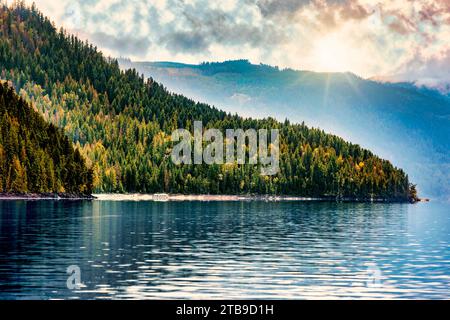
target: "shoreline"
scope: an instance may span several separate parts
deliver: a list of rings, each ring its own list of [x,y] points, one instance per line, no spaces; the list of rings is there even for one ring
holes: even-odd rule
[[[9,200],[76,200],[105,201],[130,201],[177,202],[189,201],[212,202],[237,202],[241,201],[284,202],[290,201],[303,202],[337,202],[360,203],[405,203],[428,202],[430,199],[423,199],[413,202],[398,199],[368,198],[354,198],[346,197],[342,198],[330,197],[314,197],[262,195],[222,195],[192,194],[188,195],[182,194],[100,194],[84,195],[68,193],[0,193],[0,201]]]
[[[91,195],[87,195],[70,193],[0,193],[0,200],[95,200],[95,196]]]
[[[341,198],[337,199],[336,197],[311,197],[289,196],[257,195],[203,195],[201,194],[197,195],[193,194],[189,195],[179,194],[117,194],[94,194],[95,200],[100,201],[143,201],[166,202],[200,201],[203,202],[227,202],[250,201],[279,202],[289,201],[316,202],[343,202],[366,203],[410,203],[409,201],[392,199],[386,199],[376,198],[372,199],[360,198]]]

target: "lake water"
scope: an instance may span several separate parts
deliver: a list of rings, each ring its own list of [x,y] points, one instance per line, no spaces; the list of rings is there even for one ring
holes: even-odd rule
[[[50,299],[54,298],[109,299],[155,299],[252,298],[257,299],[302,298],[450,298],[450,205],[437,203],[401,204],[349,204],[293,202],[176,202],[156,203],[152,202],[72,201],[0,201],[0,299]],[[71,290],[67,287],[68,266],[78,266],[82,287]]]

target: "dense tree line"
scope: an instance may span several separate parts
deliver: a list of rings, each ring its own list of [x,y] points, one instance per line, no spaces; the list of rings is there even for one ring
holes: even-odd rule
[[[45,118],[64,130],[87,160],[94,173],[94,187],[96,191],[119,192],[224,193],[290,194],[307,196],[376,197],[405,200],[409,197],[409,184],[407,175],[401,170],[360,147],[317,129],[311,129],[302,124],[281,123],[272,119],[254,120],[228,114],[215,108],[169,92],[161,85],[151,79],[146,79],[134,70],[121,71],[116,60],[107,58],[92,45],[58,29],[34,7],[28,8],[20,3],[10,8],[4,6],[0,8],[0,66],[1,78],[12,81],[22,97],[31,103]],[[171,144],[170,135],[175,128],[185,128],[191,130],[194,121],[202,121],[206,128],[211,127],[222,129],[233,128],[276,128],[280,130],[281,170],[276,176],[261,176],[258,165],[174,165],[170,159]]]
[[[90,194],[92,190],[92,172],[87,169],[83,158],[78,150],[74,149],[73,145],[60,129],[46,122],[41,115],[32,109],[23,99],[18,97],[14,90],[5,83],[0,83],[0,192],[19,192],[23,193],[30,192],[42,193],[51,192],[60,192],[82,194]]]

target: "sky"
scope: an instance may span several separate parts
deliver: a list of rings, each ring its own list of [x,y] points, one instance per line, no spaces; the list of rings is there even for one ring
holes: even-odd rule
[[[395,0],[383,1],[361,0],[224,0],[220,1],[192,0],[34,0],[38,8],[60,26],[95,44],[108,55],[116,57],[126,57],[136,61],[175,61],[189,63],[238,59],[248,59],[254,63],[262,63],[301,70],[342,72],[349,71],[363,77],[399,81],[413,81],[438,87],[450,83],[450,0]]]

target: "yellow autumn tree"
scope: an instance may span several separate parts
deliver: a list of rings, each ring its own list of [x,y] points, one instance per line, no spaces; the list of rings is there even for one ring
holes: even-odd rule
[[[13,157],[11,177],[11,184],[8,189],[11,191],[20,192],[27,192],[27,179],[25,170],[16,155],[13,156]]]

